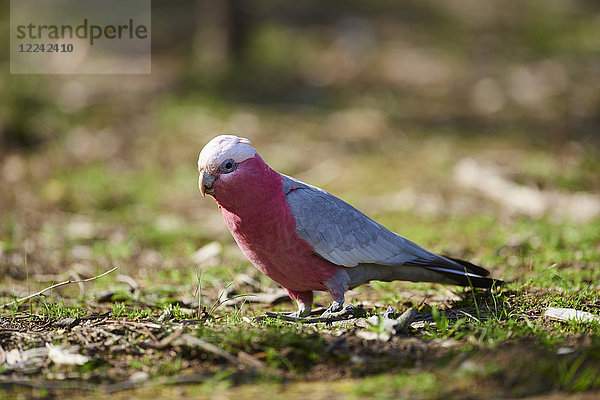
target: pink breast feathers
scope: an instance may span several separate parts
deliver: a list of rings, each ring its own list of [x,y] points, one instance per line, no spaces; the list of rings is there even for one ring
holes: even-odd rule
[[[341,267],[335,265],[314,254],[313,249],[306,241],[298,237],[295,231],[296,223],[289,209],[282,186],[282,177],[266,165],[259,155],[240,164],[235,180],[240,182],[227,181],[227,187],[235,185],[237,189],[235,195],[228,190],[217,189],[216,199],[221,207],[223,217],[238,245],[251,262],[263,273],[286,288],[297,291],[328,290],[324,283],[332,278]]]

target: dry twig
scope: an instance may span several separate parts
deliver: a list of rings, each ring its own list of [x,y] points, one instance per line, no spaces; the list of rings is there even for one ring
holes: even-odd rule
[[[0,310],[10,306],[15,305],[19,305],[36,297],[41,295],[46,292],[50,290],[70,284],[76,283],[80,283],[92,281],[102,277],[116,270],[119,267],[115,267],[99,275],[90,278],[77,280],[69,280],[55,284],[39,291],[35,293],[12,301],[11,302],[0,305]]]

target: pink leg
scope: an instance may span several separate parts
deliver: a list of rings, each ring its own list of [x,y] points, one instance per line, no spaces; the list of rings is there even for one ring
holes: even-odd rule
[[[298,317],[303,317],[309,315],[311,310],[313,299],[313,292],[309,291],[299,292],[300,291],[287,290],[291,298],[297,302],[298,309],[297,314]]]

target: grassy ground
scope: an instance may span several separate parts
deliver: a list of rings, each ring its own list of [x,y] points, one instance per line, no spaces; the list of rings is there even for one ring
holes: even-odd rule
[[[300,324],[259,317],[266,311],[294,310],[294,305],[244,260],[227,233],[213,202],[197,194],[194,159],[203,139],[180,133],[166,137],[160,146],[142,139],[111,157],[112,163],[84,162],[69,164],[49,153],[15,158],[25,171],[3,200],[15,208],[2,225],[3,304],[63,280],[89,278],[118,265],[118,271],[88,283],[66,285],[22,304],[9,304],[1,313],[0,343],[4,353],[42,348],[39,359],[0,367],[0,382],[8,398],[69,396],[94,397],[145,397],[151,395],[218,397],[284,395],[292,397],[388,397],[409,396],[418,398],[531,396],[536,394],[589,392],[600,389],[600,324],[593,322],[557,322],[542,316],[547,307],[570,307],[600,315],[599,275],[600,225],[598,218],[577,222],[548,215],[534,218],[516,214],[454,183],[453,168],[463,156],[495,162],[514,173],[514,181],[567,192],[576,184],[579,191],[596,185],[594,156],[585,149],[574,154],[524,146],[512,147],[503,139],[481,141],[433,136],[390,138],[391,150],[372,149],[369,144],[350,147],[327,140],[297,142],[294,137],[255,141],[262,155],[276,168],[318,184],[352,202],[385,225],[428,248],[478,263],[509,284],[492,292],[416,283],[374,283],[354,290],[347,298],[360,310],[354,319],[332,323]],[[366,317],[381,315],[389,304],[399,313],[413,306],[419,314],[409,329],[390,336],[380,324],[368,324]],[[45,342],[88,357],[84,365],[65,365],[49,360]],[[163,147],[180,153],[187,163],[165,161],[162,166],[137,167],[149,158],[160,159]],[[317,297],[317,306],[326,306],[330,299],[324,294]],[[42,162],[52,164],[51,174],[35,165]]]

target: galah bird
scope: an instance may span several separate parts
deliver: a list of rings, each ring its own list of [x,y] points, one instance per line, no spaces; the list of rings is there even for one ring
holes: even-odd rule
[[[202,149],[198,159],[199,188],[203,196],[207,193],[214,198],[230,231],[241,250],[256,268],[286,289],[292,299],[297,302],[298,310],[294,315],[301,318],[310,314],[314,291],[329,291],[333,302],[324,315],[343,312],[345,291],[373,280],[386,281],[398,280],[431,282],[488,288],[501,281],[487,278],[489,271],[468,262],[432,253],[382,226],[342,200],[321,189],[277,172],[269,167],[250,144],[248,139],[230,135],[221,135],[214,138]]]

